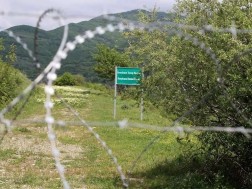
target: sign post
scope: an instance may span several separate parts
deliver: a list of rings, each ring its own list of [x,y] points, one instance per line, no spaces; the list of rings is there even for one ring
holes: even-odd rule
[[[143,101],[144,91],[142,87],[141,94],[141,100],[140,105],[141,103],[140,108],[140,119],[142,122],[143,118],[144,106],[144,99]],[[144,71],[142,71],[142,79],[144,79]]]
[[[113,114],[114,116],[114,120],[116,117],[116,104],[117,90],[117,67],[115,67],[115,81],[114,90],[115,88],[114,93],[114,110]]]
[[[116,117],[116,105],[117,89],[117,85],[130,85],[134,86],[136,85],[140,85],[142,74],[141,75],[141,70],[140,68],[132,67],[115,67],[115,81],[114,104],[114,120]]]
[[[140,109],[140,119],[142,122],[143,118],[144,104],[143,97],[143,88],[141,92],[141,96]]]

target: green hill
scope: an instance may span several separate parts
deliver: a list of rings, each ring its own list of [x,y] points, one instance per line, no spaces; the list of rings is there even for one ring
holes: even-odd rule
[[[127,41],[123,37],[121,33],[117,32],[107,33],[101,36],[98,36],[91,40],[87,40],[84,44],[78,46],[75,51],[71,52],[68,58],[61,63],[63,63],[62,68],[59,72],[61,74],[65,72],[70,72],[74,74],[80,74],[84,76],[88,81],[102,81],[93,70],[93,67],[95,63],[91,55],[95,52],[97,44],[104,43],[109,46],[115,48],[119,50],[123,50],[127,45]],[[63,32],[63,26],[58,28],[50,31],[39,30],[38,39],[38,58],[43,68],[48,64],[55,54],[60,43]],[[25,50],[4,32],[0,32],[0,38],[4,38],[4,44],[7,49],[10,44],[15,44],[17,47],[17,61],[14,66],[19,69],[27,75],[30,79],[34,79],[38,75],[39,71],[35,67],[35,65],[30,58]],[[76,35],[84,33],[87,30],[92,30],[99,26],[104,26],[110,22],[106,21],[101,15],[88,21],[84,21],[76,24],[69,24],[69,33],[68,40],[73,40]],[[13,34],[20,36],[23,41],[28,44],[28,46],[32,51],[34,47],[33,43],[34,35],[35,28],[34,27],[22,25],[23,26],[16,26],[9,29],[15,33]],[[142,10],[134,10],[126,12],[117,14],[112,14],[112,16],[119,18],[127,19],[136,21],[138,18],[139,11],[143,11],[147,14],[151,14],[150,12]],[[163,20],[168,17],[166,13],[160,12],[157,15],[158,19]]]

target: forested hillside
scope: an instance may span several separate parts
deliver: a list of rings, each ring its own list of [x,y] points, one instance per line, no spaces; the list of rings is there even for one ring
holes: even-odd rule
[[[86,42],[82,45],[78,47],[75,51],[70,53],[69,58],[63,62],[63,66],[59,73],[70,72],[74,74],[80,74],[84,76],[88,81],[101,81],[101,80],[94,71],[93,68],[95,62],[93,59],[93,54],[96,50],[96,46],[101,43],[105,44],[110,47],[112,47],[120,51],[127,47],[127,42],[120,32],[115,32],[111,33],[108,33],[101,36],[97,36],[96,38]],[[50,31],[41,30],[41,28],[38,33],[38,58],[43,68],[47,65],[52,58],[56,51],[60,43],[62,36],[63,30],[63,26],[58,28]],[[76,24],[69,24],[69,33],[68,40],[73,40],[76,35],[83,33],[88,30],[92,30],[99,26],[104,26],[110,22],[106,20],[101,16],[100,17],[94,18],[88,21],[84,21]],[[31,60],[26,51],[22,48],[17,48],[17,60],[14,64],[14,66],[24,72],[29,78],[33,79],[38,73],[35,67],[35,65]],[[21,37],[22,41],[28,44],[28,46],[32,51],[34,47],[34,33],[35,29],[34,27],[22,25],[23,26],[16,26],[10,29],[16,35]],[[125,19],[132,20],[138,20],[138,16],[139,12],[145,12],[146,14],[150,14],[150,12],[142,10],[132,10],[132,11],[116,14],[112,14],[112,16]],[[0,38],[4,38],[4,46],[7,47],[14,43],[17,47],[21,46],[18,44],[4,32],[0,32]],[[168,18],[166,13],[160,12],[158,14],[158,19],[163,20]]]

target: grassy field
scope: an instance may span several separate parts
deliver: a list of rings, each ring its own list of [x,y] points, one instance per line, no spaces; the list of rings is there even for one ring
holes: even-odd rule
[[[81,118],[87,121],[106,143],[110,148],[117,159],[128,179],[130,188],[151,188],[155,189],[162,188],[216,188],[204,182],[197,172],[197,162],[193,162],[188,155],[193,150],[197,149],[199,144],[194,136],[189,136],[188,140],[178,140],[178,134],[174,133],[170,133],[162,134],[158,141],[144,153],[142,157],[132,166],[141,152],[152,139],[161,134],[157,131],[153,131],[148,129],[131,128],[119,129],[117,121],[126,119],[130,122],[141,123],[164,126],[169,125],[171,121],[161,115],[159,111],[150,105],[146,106],[144,114],[144,120],[141,122],[139,109],[137,101],[131,100],[123,100],[118,97],[117,112],[117,119],[113,120],[113,92],[98,85],[90,85],[87,87],[56,87],[57,93],[78,112]],[[63,188],[57,173],[47,137],[47,126],[43,122],[45,111],[43,107],[44,97],[43,91],[37,90],[22,113],[14,124],[15,126],[13,130],[5,136],[1,143],[0,154],[0,188],[22,188],[31,189],[52,188]],[[54,97],[54,104],[53,115],[57,121],[63,120],[67,122],[66,126],[54,126],[57,137],[57,145],[61,153],[61,161],[66,170],[65,175],[72,188],[88,188],[93,189],[122,188],[122,183],[114,165],[107,153],[96,139],[78,120],[59,98]]]

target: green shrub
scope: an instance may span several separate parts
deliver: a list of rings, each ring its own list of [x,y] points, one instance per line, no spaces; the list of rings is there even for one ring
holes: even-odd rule
[[[79,75],[74,75],[68,72],[66,72],[56,80],[54,84],[60,86],[68,86],[83,85],[85,82],[85,80],[83,76]]]

